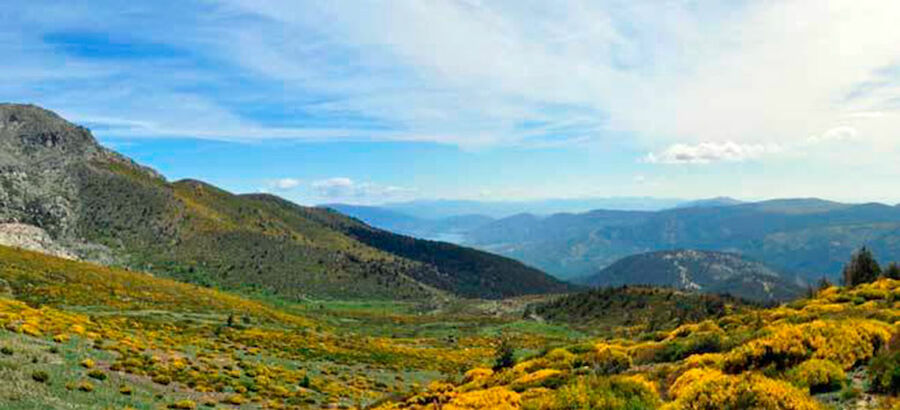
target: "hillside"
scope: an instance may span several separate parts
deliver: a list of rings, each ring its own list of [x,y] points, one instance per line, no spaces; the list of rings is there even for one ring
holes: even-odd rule
[[[631,329],[632,335],[611,337],[554,349],[513,361],[508,366],[470,369],[462,380],[430,384],[428,391],[411,396],[399,404],[385,405],[384,409],[473,408],[585,409],[590,408],[617,409],[759,409],[896,408],[900,403],[895,395],[899,391],[900,347],[896,341],[896,322],[900,317],[895,301],[900,292],[900,281],[884,279],[851,289],[831,287],[819,291],[816,297],[769,309],[740,310],[696,323],[685,324],[673,330],[655,331],[647,326]]]
[[[710,293],[727,293],[747,299],[762,301],[781,301],[794,299],[802,295],[805,289],[784,277],[778,272],[761,263],[743,258],[739,255],[730,253],[692,250],[677,250],[645,253],[626,257],[592,275],[582,278],[580,282],[592,286],[651,285],[669,287],[677,289]]]
[[[581,214],[562,214],[545,217],[514,217],[501,219],[467,233],[463,243],[520,260],[562,278],[590,275],[626,256],[653,251],[679,249],[701,249],[736,253],[761,261],[778,270],[813,280],[825,275],[835,278],[840,271],[843,263],[853,250],[864,244],[878,255],[891,258],[900,253],[900,208],[879,204],[846,204],[814,199],[786,199],[726,206],[681,208],[654,212],[594,211]]]
[[[264,292],[290,298],[317,297],[355,297],[397,299],[421,299],[444,298],[449,294],[470,297],[500,297],[524,294],[566,291],[569,286],[513,260],[451,245],[419,241],[366,227],[357,221],[326,209],[301,207],[268,195],[236,195],[199,181],[187,180],[170,183],[154,171],[100,146],[87,129],[70,124],[58,116],[39,107],[4,104],[0,110],[0,219],[41,227],[60,245],[84,259],[123,265],[195,283]]]
[[[508,327],[515,319],[481,315],[426,315],[406,309],[413,304],[358,304],[321,302],[293,304],[280,300],[275,304],[142,273],[91,264],[0,246],[0,385],[0,407],[14,409],[53,408],[137,408],[141,409],[214,407],[223,408],[359,408],[396,395],[406,395],[433,380],[453,376],[463,369],[485,363],[493,351],[495,329],[506,329],[505,334],[524,346],[560,343],[560,336],[543,335],[556,328]]]
[[[719,318],[727,314],[760,306],[759,304],[730,296],[682,291],[670,288],[646,286],[625,286],[621,287],[607,287],[571,294],[549,301],[532,304],[526,310],[526,315],[554,322],[561,322],[596,333],[622,334],[623,330],[634,329],[645,331],[674,328],[683,324]]]

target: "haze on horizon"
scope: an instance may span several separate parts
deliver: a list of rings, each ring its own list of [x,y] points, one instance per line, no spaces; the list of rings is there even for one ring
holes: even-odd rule
[[[0,94],[2,101],[39,104],[91,129],[103,143],[161,171],[170,179],[198,178],[237,192],[269,191],[304,204],[341,202],[367,204],[438,198],[496,201],[556,198],[640,197],[693,199],[726,196],[747,200],[786,197],[815,197],[850,202],[899,203],[900,55],[900,4],[888,2],[816,1],[754,2],[660,2],[414,1],[162,1],[126,5],[111,1],[70,2],[40,1],[6,3],[0,17],[0,49],[5,59]]]

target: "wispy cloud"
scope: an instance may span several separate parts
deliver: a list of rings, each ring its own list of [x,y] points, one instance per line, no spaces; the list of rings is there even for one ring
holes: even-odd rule
[[[378,203],[408,197],[416,192],[412,189],[389,185],[385,185],[369,182],[358,182],[346,177],[335,177],[312,182],[310,185],[314,197],[324,201],[345,201],[355,203]]]
[[[538,2],[505,0],[486,2],[396,0],[388,7],[377,1],[344,2],[275,0],[192,2],[161,1],[125,7],[109,2],[66,4],[39,1],[11,3],[0,21],[0,49],[6,60],[0,92],[14,99],[41,103],[63,111],[109,135],[137,137],[187,137],[237,140],[248,139],[377,140],[428,141],[465,146],[531,146],[537,148],[603,143],[626,137],[635,148],[657,152],[657,161],[704,161],[764,158],[770,144],[791,144],[842,126],[854,128],[859,139],[885,144],[900,124],[896,95],[900,94],[899,40],[900,5],[892,3],[807,0],[776,2],[707,2],[701,8],[689,2],[617,1]]]
[[[707,142],[696,144],[675,144],[658,153],[649,153],[643,160],[649,163],[674,164],[706,164],[723,161],[738,162],[760,158],[768,154],[780,153],[783,147],[775,144],[741,144],[729,141],[723,143]]]

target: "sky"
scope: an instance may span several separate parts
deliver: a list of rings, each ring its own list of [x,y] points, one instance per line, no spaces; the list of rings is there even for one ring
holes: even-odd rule
[[[812,196],[851,202],[900,202],[900,14],[900,1],[707,1],[355,0],[53,1],[33,0],[5,3],[0,10],[0,101],[38,104],[91,129],[100,142],[159,170],[170,179],[199,178],[236,192],[270,192],[304,204],[342,202],[369,204],[431,198],[498,200],[631,196],[690,198],[726,196],[748,199]]]

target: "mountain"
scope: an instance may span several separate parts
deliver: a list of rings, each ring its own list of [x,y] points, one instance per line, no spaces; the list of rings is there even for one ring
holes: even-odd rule
[[[368,224],[391,232],[403,234],[425,239],[438,240],[454,243],[460,242],[464,234],[469,231],[492,222],[493,218],[482,215],[461,215],[432,219],[415,217],[395,211],[379,207],[342,204],[325,204],[320,207],[333,209],[346,215],[359,219]]]
[[[800,198],[765,201],[727,206],[678,208],[653,212],[639,211],[595,211],[578,214],[562,214],[545,217],[529,217],[519,216],[501,219],[467,233],[464,243],[517,259],[562,278],[568,278],[592,274],[626,256],[659,250],[700,249],[737,253],[764,262],[773,268],[811,280],[825,276],[836,277],[851,253],[862,244],[870,247],[883,262],[900,258],[900,208],[879,204],[847,204],[812,198]]]
[[[728,197],[716,197],[712,198],[690,201],[678,204],[675,208],[706,207],[710,207],[729,206],[738,205],[745,202],[732,198]]]
[[[671,287],[676,289],[709,293],[729,293],[746,299],[764,301],[780,301],[793,299],[803,294],[803,288],[785,278],[778,272],[761,263],[745,259],[737,254],[694,250],[675,250],[645,253],[626,257],[590,276],[582,278],[581,282],[594,286],[650,285]]]
[[[443,298],[450,294],[459,296],[493,298],[524,294],[568,291],[569,286],[519,262],[480,251],[443,243],[418,240],[376,229],[331,210],[300,206],[270,195],[236,195],[198,180],[167,181],[154,171],[99,145],[87,129],[73,125],[51,112],[35,106],[0,104],[0,221],[32,225],[45,231],[55,243],[82,259],[122,265],[196,283],[266,292],[292,298],[313,297],[353,297],[399,299]]]
[[[380,208],[424,219],[438,219],[461,215],[483,215],[495,218],[502,218],[523,213],[546,215],[558,213],[573,213],[584,212],[596,209],[629,210],[640,210],[649,211],[665,209],[674,207],[684,202],[680,199],[676,199],[645,197],[611,197],[607,198],[546,199],[538,200],[500,201],[452,200],[421,200],[405,202],[383,204]]]

